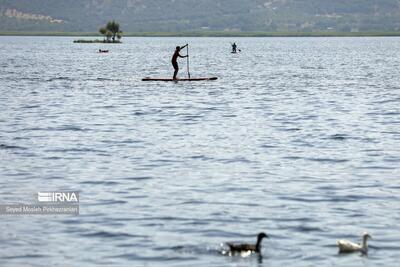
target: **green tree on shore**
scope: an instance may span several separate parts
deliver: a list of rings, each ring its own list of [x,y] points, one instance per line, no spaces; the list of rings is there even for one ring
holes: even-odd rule
[[[109,21],[106,26],[99,29],[99,32],[106,37],[109,43],[111,38],[113,43],[114,41],[115,43],[115,38],[118,38],[119,41],[122,37],[122,30],[121,32],[120,27],[119,23],[118,23],[113,20],[114,21]]]

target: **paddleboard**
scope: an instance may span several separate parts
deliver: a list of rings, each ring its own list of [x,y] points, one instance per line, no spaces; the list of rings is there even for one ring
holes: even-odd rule
[[[193,78],[182,78],[174,80],[175,79],[169,78],[157,78],[145,77],[147,78],[143,78],[142,81],[202,81],[217,80],[217,77],[211,77]]]

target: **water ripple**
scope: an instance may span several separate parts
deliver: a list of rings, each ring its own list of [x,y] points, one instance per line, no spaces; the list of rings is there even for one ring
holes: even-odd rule
[[[73,37],[2,37],[0,41],[2,52],[0,75],[0,194],[2,203],[35,202],[37,191],[79,190],[80,198],[80,216],[3,216],[0,221],[0,266],[45,266],[61,264],[68,266],[276,266],[364,266],[398,266],[400,237],[399,176],[400,149],[399,74],[399,38],[236,38],[242,53],[233,56],[229,51],[232,38],[124,38],[121,45],[110,47],[112,53],[100,57],[97,45],[72,43]],[[148,83],[140,81],[143,76],[171,76],[169,56],[181,40],[190,43],[192,76],[219,76],[213,83]],[[230,256],[220,244],[229,241],[254,243],[258,233],[264,231],[271,237],[263,242],[263,258]],[[359,242],[361,233],[367,230],[373,236],[368,257],[337,255],[336,239],[345,238]],[[180,77],[186,76],[186,60],[180,60]]]

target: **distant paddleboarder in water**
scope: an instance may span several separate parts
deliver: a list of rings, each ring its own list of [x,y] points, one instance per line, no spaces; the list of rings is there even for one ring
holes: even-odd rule
[[[236,43],[234,43],[232,44],[231,42],[232,49],[231,53],[236,54],[234,53],[241,52],[241,49],[238,49]]]
[[[178,57],[183,58],[188,57],[188,55],[184,56],[180,55],[180,50],[188,46],[188,44],[185,45],[181,47],[177,46],[175,51],[174,53],[171,61],[174,68],[174,72],[173,79],[176,80],[177,80],[177,76],[179,69],[178,62],[177,64],[177,59]]]
[[[232,46],[232,53],[237,53],[237,47],[236,43],[231,44]]]

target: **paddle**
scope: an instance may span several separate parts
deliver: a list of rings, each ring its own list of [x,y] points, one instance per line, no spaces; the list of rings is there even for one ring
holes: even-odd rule
[[[189,63],[189,48],[187,43],[187,66],[188,78],[190,79]]]

